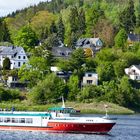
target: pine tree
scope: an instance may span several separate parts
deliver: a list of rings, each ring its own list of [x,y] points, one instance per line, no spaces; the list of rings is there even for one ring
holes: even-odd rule
[[[42,29],[42,31],[40,39],[43,40],[47,38],[48,36],[48,27],[46,25],[46,27]]]
[[[3,28],[2,19],[0,19],[0,42],[4,41],[3,40]]]
[[[84,5],[84,0],[78,0],[78,6],[81,7]]]
[[[79,21],[78,15],[78,11],[76,6],[72,7],[71,7],[70,11],[69,22],[70,20],[70,24],[71,34],[72,32],[76,33],[78,29],[78,25],[79,27],[78,22],[79,24],[78,19]]]
[[[6,57],[3,62],[3,69],[5,70],[9,70],[11,65],[10,59],[7,57]]]
[[[72,32],[70,36],[69,37],[68,42],[68,46],[72,48],[74,48],[77,40],[78,38],[76,33]]]
[[[0,42],[11,42],[9,30],[8,29],[5,21],[1,19],[0,20]]]
[[[50,34],[57,33],[57,28],[55,22],[53,21],[50,26]]]
[[[136,25],[138,27],[140,27],[140,13],[138,13],[138,15]]]
[[[121,29],[117,34],[115,38],[115,47],[124,49],[124,48],[126,44],[127,37],[127,33],[126,33],[125,29]]]
[[[79,24],[78,29],[81,35],[84,34],[85,34],[86,26],[86,22],[84,9],[82,7],[79,12]]]
[[[57,33],[58,37],[63,43],[64,41],[65,28],[62,20],[62,19],[61,15],[58,22],[57,29],[58,30]]]
[[[4,41],[11,42],[9,30],[8,29],[5,21],[3,21],[3,41],[6,42]]]
[[[139,2],[137,10],[138,13],[136,22],[136,26],[139,27],[140,27],[140,0],[139,1]]]
[[[134,28],[136,24],[136,18],[135,13],[134,4],[133,0],[129,0],[128,7],[125,9],[124,10],[120,15],[119,17],[120,23],[120,25],[122,28],[126,28],[124,29],[129,32],[134,30]]]

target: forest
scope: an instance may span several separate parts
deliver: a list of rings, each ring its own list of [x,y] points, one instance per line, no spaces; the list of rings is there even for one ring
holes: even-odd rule
[[[24,99],[33,104],[43,104],[55,102],[59,102],[62,95],[66,98],[65,99],[70,101],[89,102],[89,103],[96,99],[96,100],[100,101],[102,100],[115,103],[125,107],[136,108],[140,107],[140,82],[131,80],[125,75],[124,70],[132,65],[140,65],[140,42],[136,42],[133,46],[129,46],[127,39],[129,33],[140,34],[140,0],[64,0],[53,0],[45,2],[41,2],[37,5],[32,6],[12,13],[6,16],[0,18],[0,46],[22,46],[29,55],[29,61],[27,65],[23,65],[19,70],[15,70],[15,72],[7,70],[1,70],[5,76],[10,73],[19,77],[21,81],[29,80],[28,89],[26,95],[18,95],[17,89],[15,92],[17,96],[12,96],[14,92],[3,88],[0,89],[0,98],[6,101],[18,99],[21,101]],[[102,40],[104,45],[102,50],[93,57],[85,53],[83,49],[75,49],[75,43],[80,38],[93,38],[98,37]],[[68,59],[56,58],[52,55],[51,51],[53,47],[57,47],[61,41],[68,47],[74,50],[70,58]],[[85,72],[96,72],[99,77],[99,85],[97,86],[91,85],[81,88],[80,83]],[[49,70],[51,66],[58,66],[61,70],[73,72],[70,79],[65,83]]]

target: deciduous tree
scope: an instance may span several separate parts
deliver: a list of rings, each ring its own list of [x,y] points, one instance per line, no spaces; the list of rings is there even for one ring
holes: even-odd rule
[[[49,103],[53,103],[59,101],[59,98],[62,96],[66,96],[67,92],[66,87],[66,85],[63,80],[58,77],[54,74],[49,74],[49,76],[48,74],[44,80],[39,82],[32,90],[30,94],[30,97],[34,103],[41,104]]]
[[[30,26],[25,26],[21,28],[18,33],[16,37],[14,43],[15,41],[15,45],[21,46],[25,48],[27,51],[27,49],[31,49],[35,47],[37,45],[38,41],[38,39],[35,33]]]

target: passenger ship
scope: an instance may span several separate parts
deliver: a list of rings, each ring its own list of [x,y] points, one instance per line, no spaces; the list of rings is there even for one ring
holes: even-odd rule
[[[6,112],[8,111],[2,112],[0,114],[0,130],[20,130],[37,131],[56,132],[75,133],[108,133],[116,123],[115,120],[111,119],[106,115],[106,117],[73,117],[70,115],[76,111],[72,108],[63,106],[61,107],[50,108],[49,107],[48,112],[22,112],[16,111]]]

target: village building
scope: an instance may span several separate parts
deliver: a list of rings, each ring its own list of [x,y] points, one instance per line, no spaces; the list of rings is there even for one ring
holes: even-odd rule
[[[89,85],[98,85],[98,74],[90,72],[86,72],[84,76],[83,77],[82,86]]]
[[[81,48],[85,50],[87,49],[91,49],[92,51],[92,55],[94,55],[94,53],[95,53],[101,49],[103,47],[103,43],[100,38],[80,38],[82,39],[78,39],[78,41],[76,43],[76,49],[79,48]]]
[[[128,46],[132,46],[136,43],[140,43],[140,34],[135,34],[132,33],[128,34],[128,36],[127,40]]]
[[[125,73],[129,76],[130,79],[135,80],[140,80],[140,65],[134,65],[130,66],[130,67],[125,69]]]
[[[17,47],[13,46],[9,47],[4,46],[0,46],[0,66],[3,67],[3,62],[5,58],[9,58],[9,59],[11,63],[10,69],[13,69],[18,68],[18,69],[24,64],[28,61],[27,55],[26,54],[23,48],[21,47]]]

